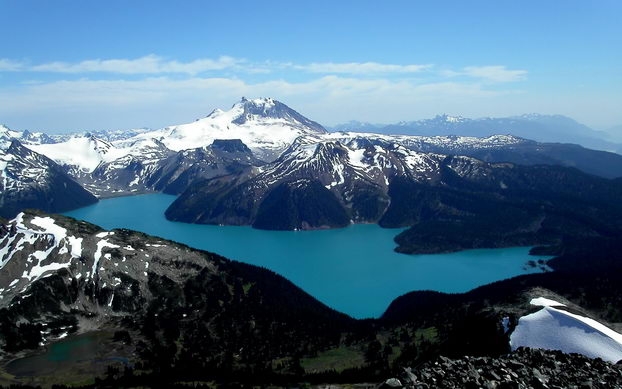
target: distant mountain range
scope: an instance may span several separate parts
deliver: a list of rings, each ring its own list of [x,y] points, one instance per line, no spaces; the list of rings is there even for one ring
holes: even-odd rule
[[[352,131],[375,132],[385,134],[404,134],[426,136],[448,135],[478,137],[486,137],[501,134],[510,134],[515,136],[540,142],[578,144],[588,148],[619,153],[622,153],[622,144],[614,142],[608,133],[594,130],[565,116],[556,115],[526,114],[519,116],[500,118],[488,118],[471,119],[458,116],[439,115],[431,119],[403,122],[392,124],[375,124],[353,121],[331,127],[331,131]]]
[[[522,166],[548,165],[570,167],[608,179],[622,177],[622,155],[592,150],[577,145],[558,143],[542,143],[511,135],[497,135],[503,131],[553,136],[562,132],[591,134],[590,130],[567,118],[533,115],[518,118],[473,120],[443,115],[430,120],[385,127],[381,131],[432,133],[436,135],[394,135],[349,131],[331,132],[280,102],[270,98],[250,99],[243,98],[226,111],[216,109],[206,117],[190,123],[153,130],[141,129],[58,136],[11,131],[7,128],[0,128],[3,137],[30,150],[33,155],[47,156],[62,168],[57,168],[98,198],[158,191],[182,195],[166,214],[171,219],[203,223],[250,224],[260,228],[288,229],[338,227],[354,222],[378,222],[385,226],[406,225],[414,221],[387,221],[387,212],[395,212],[394,188],[405,180],[427,188],[463,190],[452,185],[446,176],[459,165],[477,171],[514,171],[496,163],[509,163]],[[6,216],[13,216],[21,208],[6,208]],[[38,203],[51,201],[39,194]],[[503,185],[509,185],[513,178],[506,177]],[[366,130],[372,129],[367,125],[360,125]],[[72,192],[69,197],[81,196]]]

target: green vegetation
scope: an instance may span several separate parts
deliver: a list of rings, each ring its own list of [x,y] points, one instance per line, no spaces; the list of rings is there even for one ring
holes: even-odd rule
[[[310,374],[333,370],[339,373],[347,369],[363,367],[365,364],[365,360],[363,352],[359,349],[350,347],[340,346],[340,347],[321,352],[317,356],[302,358],[300,362],[305,372]]]

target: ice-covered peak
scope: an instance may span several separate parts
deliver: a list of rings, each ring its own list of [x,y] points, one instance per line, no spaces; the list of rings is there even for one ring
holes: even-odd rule
[[[271,98],[264,98],[248,99],[244,97],[232,107],[232,111],[235,111],[237,115],[231,122],[240,125],[250,122],[260,122],[267,119],[282,121],[296,127],[300,125],[307,127],[314,132],[323,133],[327,132],[321,125],[308,119],[286,105],[278,101]]]
[[[177,151],[210,146],[216,139],[239,139],[255,153],[257,157],[266,161],[272,161],[299,136],[326,134],[327,132],[321,125],[308,119],[279,101],[271,98],[263,98],[251,99],[243,98],[228,110],[215,109],[206,117],[190,123],[173,126],[147,134],[141,134],[140,137],[156,137],[172,150]]]
[[[267,97],[263,97],[252,99],[247,99],[246,97],[242,97],[240,101],[235,104],[241,104],[246,107],[250,106],[259,108],[267,110],[275,106],[277,102],[273,98]]]
[[[466,119],[461,116],[453,116],[445,114],[441,114],[443,115],[437,115],[434,120],[437,121],[448,123],[457,123],[464,122]]]

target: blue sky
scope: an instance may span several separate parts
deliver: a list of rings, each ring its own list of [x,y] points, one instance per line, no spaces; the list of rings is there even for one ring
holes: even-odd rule
[[[524,113],[564,114],[599,130],[622,124],[622,0],[426,1],[321,1],[305,2],[279,1],[172,1],[0,0],[0,122],[14,129],[45,130],[52,132],[139,127],[157,128],[190,121],[208,114],[213,108],[227,108],[242,97],[267,96],[277,98],[311,119],[330,125],[355,120],[383,123],[429,118],[442,113],[471,117],[516,115]]]

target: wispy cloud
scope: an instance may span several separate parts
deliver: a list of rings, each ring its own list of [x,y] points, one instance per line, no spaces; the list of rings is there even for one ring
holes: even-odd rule
[[[24,64],[21,62],[16,61],[8,59],[0,59],[0,71],[20,71],[24,69]]]
[[[504,66],[474,66],[453,70],[444,70],[430,64],[391,64],[375,62],[314,62],[306,64],[271,61],[252,61],[233,57],[201,58],[185,62],[152,55],[131,59],[93,59],[76,62],[53,62],[34,64],[0,58],[0,72],[22,72],[19,77],[5,77],[0,92],[0,119],[9,123],[17,121],[13,127],[35,129],[66,128],[123,128],[135,126],[157,127],[188,121],[201,116],[217,107],[226,108],[242,96],[270,96],[280,99],[306,115],[327,124],[332,124],[353,119],[376,122],[392,122],[432,116],[441,112],[490,116],[489,108],[520,93],[510,82],[525,80],[528,71],[510,69]],[[479,113],[476,107],[486,107]]]
[[[70,62],[58,61],[32,65],[7,59],[0,59],[0,71],[17,71],[80,74],[98,73],[160,75],[169,74],[185,74],[194,76],[205,72],[227,70],[233,70],[251,74],[258,73],[269,73],[290,70],[319,74],[381,75],[416,73],[431,69],[433,66],[429,64],[411,64],[403,65],[372,62],[356,62],[338,63],[332,62],[301,64],[289,62],[275,62],[271,61],[259,62],[251,62],[243,59],[226,56],[222,56],[215,59],[202,58],[187,62],[170,60],[153,54],[133,59],[91,59],[78,62]]]
[[[216,58],[201,58],[186,62],[167,59],[153,54],[133,59],[91,59],[78,62],[57,61],[33,65],[9,59],[0,59],[0,71],[44,72],[51,73],[88,75],[98,73],[157,76],[155,75],[184,74],[192,77],[210,72],[226,71],[249,74],[279,74],[290,71],[313,74],[385,77],[394,76],[398,77],[418,73],[422,73],[443,78],[451,78],[459,76],[473,78],[495,83],[515,82],[526,79],[527,70],[511,70],[504,66],[471,66],[458,70],[437,70],[433,64],[390,64],[375,62],[315,62],[307,64],[300,64],[289,62],[253,62],[245,59],[223,56]]]
[[[406,65],[386,64],[374,62],[358,62],[340,63],[327,62],[323,63],[313,63],[306,65],[293,65],[294,68],[313,73],[340,74],[350,74],[354,75],[373,74],[404,73],[417,73],[432,68],[431,64],[414,64]]]
[[[493,66],[472,66],[466,67],[459,71],[449,70],[445,70],[441,72],[441,75],[448,77],[465,76],[480,79],[488,82],[501,83],[521,81],[526,79],[528,74],[527,70],[510,70],[505,66],[495,65]]]
[[[94,73],[99,72],[104,73],[127,74],[168,74],[175,73],[193,75],[199,74],[204,72],[222,70],[239,66],[245,61],[226,56],[222,56],[216,59],[199,59],[188,62],[182,62],[174,60],[167,60],[161,57],[153,55],[149,55],[135,59],[109,59],[105,60],[99,59],[81,61],[77,63],[59,62],[54,62],[37,65],[29,67],[27,70],[37,72],[68,73]]]

